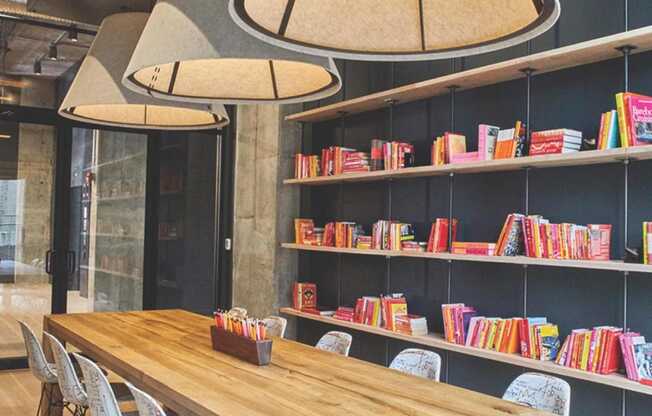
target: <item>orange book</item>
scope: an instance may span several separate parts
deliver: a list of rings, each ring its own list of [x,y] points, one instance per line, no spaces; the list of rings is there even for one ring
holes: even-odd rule
[[[512,354],[520,352],[520,333],[519,329],[522,318],[513,318],[511,321],[511,326],[510,331],[508,336],[505,350],[503,352]]]

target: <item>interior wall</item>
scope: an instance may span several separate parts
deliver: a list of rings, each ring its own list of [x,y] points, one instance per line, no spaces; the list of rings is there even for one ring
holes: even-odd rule
[[[415,259],[387,259],[380,257],[301,252],[297,280],[317,283],[320,303],[325,306],[352,306],[358,296],[386,293],[385,279],[389,278],[391,292],[404,292],[411,312],[427,316],[431,332],[443,332],[440,305],[449,301],[474,305],[484,316],[545,316],[560,327],[563,337],[572,329],[602,325],[622,325],[626,311],[628,326],[652,339],[650,277],[630,275],[626,292],[623,273],[559,268],[530,267],[526,273],[520,265],[456,262]],[[645,0],[562,0],[562,17],[555,27],[534,41],[494,53],[454,60],[408,63],[337,62],[346,85],[340,93],[321,102],[304,105],[307,109],[418,81],[652,24],[652,3]],[[629,169],[629,237],[625,242],[624,198],[625,168],[620,164],[534,170],[530,173],[529,212],[541,214],[555,222],[613,223],[612,256],[621,257],[625,246],[640,246],[640,223],[652,217],[652,162],[633,162]],[[361,183],[302,188],[301,217],[314,218],[317,225],[334,220],[356,221],[368,229],[378,218],[390,218],[415,224],[418,239],[425,242],[432,219],[449,216],[449,178],[418,178],[389,182]],[[477,124],[488,123],[508,128],[518,119],[525,119],[526,80],[517,80],[458,93],[452,108],[449,95],[397,106],[393,118],[394,138],[412,142],[416,148],[418,165],[428,164],[432,138],[450,129],[466,135],[471,151],[477,147]],[[542,130],[562,127],[580,130],[588,137],[597,135],[600,113],[615,108],[614,94],[623,90],[624,67],[622,58],[536,76],[532,80],[532,130]],[[460,220],[459,239],[463,241],[495,241],[507,214],[525,211],[525,171],[456,176],[453,181],[453,215]],[[336,143],[368,152],[372,137],[389,138],[389,111],[380,111],[304,126],[302,146],[303,153],[319,154],[320,149]],[[501,396],[511,381],[528,369],[444,351],[437,351],[443,358],[442,381],[493,395]],[[572,391],[572,416],[647,415],[652,404],[652,397],[568,378]],[[354,338],[350,355],[386,366],[401,349],[420,346],[350,330]],[[652,53],[642,53],[631,58],[630,90],[652,96]],[[313,345],[326,331],[338,328],[306,320],[298,320],[298,340]]]
[[[302,110],[300,106],[261,105],[257,106],[239,106],[237,111],[234,208],[233,257],[233,306],[245,307],[251,316],[262,317],[278,313],[278,308],[291,304],[291,288],[296,278],[297,256],[280,248],[280,243],[289,240],[293,234],[291,222],[299,214],[299,189],[281,183],[293,172],[293,157],[300,147],[301,126],[284,122],[285,115]],[[289,328],[288,335],[292,335],[293,329]]]

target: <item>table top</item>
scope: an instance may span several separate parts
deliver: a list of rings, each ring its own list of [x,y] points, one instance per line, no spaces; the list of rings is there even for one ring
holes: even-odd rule
[[[259,367],[212,350],[209,329],[213,319],[181,310],[53,315],[45,317],[44,328],[63,341],[70,343],[108,368],[151,394],[171,409],[182,415],[217,416],[244,415],[414,415],[457,416],[542,416],[548,414],[465,389],[414,377],[367,362],[318,350],[310,346],[283,339],[273,339],[272,361],[269,366]]]

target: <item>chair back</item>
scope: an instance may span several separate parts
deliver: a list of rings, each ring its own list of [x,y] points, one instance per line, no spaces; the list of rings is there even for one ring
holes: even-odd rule
[[[228,314],[235,318],[246,319],[248,315],[248,311],[244,308],[238,307],[234,307],[229,310]]]
[[[73,353],[81,368],[83,374],[88,400],[88,406],[92,415],[101,416],[122,416],[116,397],[108,380],[99,367],[93,362],[77,353]]]
[[[64,400],[78,406],[87,406],[88,401],[87,395],[78,377],[69,355],[65,348],[58,339],[44,331],[44,335],[48,340],[52,350],[57,368],[57,373],[58,383]]]
[[[525,373],[518,377],[511,383],[502,399],[561,416],[569,416],[570,412],[570,403],[571,389],[569,384],[564,380],[554,377],[537,373]]]
[[[404,373],[436,381],[440,381],[441,362],[441,358],[436,352],[420,349],[411,349],[402,350],[394,359],[390,365],[390,368],[400,371]]]
[[[166,414],[159,404],[153,397],[129,383],[125,381],[125,383],[132,393],[135,399],[136,405],[138,409],[139,416],[166,416]]]
[[[286,330],[287,324],[287,319],[277,316],[269,316],[263,320],[266,329],[266,333],[268,337],[276,337],[283,338]]]
[[[50,384],[57,383],[57,375],[54,366],[48,363],[41,344],[36,336],[28,325],[22,321],[18,321],[20,326],[25,345],[29,367],[32,373],[40,382]]]
[[[321,338],[316,345],[318,349],[339,354],[344,356],[348,356],[349,352],[352,342],[352,336],[346,333],[337,331],[330,331]]]

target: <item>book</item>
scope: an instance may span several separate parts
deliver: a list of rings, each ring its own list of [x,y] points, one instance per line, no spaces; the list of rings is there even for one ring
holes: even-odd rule
[[[478,125],[478,160],[493,160],[496,144],[496,140],[500,129],[499,127],[483,124]]]
[[[480,160],[479,156],[479,152],[476,151],[474,152],[456,153],[451,155],[450,164],[458,164],[474,162]]]
[[[473,255],[493,256],[495,253],[496,244],[488,242],[458,242],[456,241],[452,243],[451,252],[452,254]]]
[[[582,133],[578,131],[569,129],[556,129],[554,130],[538,131],[532,133],[530,145],[530,155],[534,156],[538,155],[579,152],[582,144]]]
[[[386,142],[382,140],[378,139],[374,139],[371,141],[370,164],[370,170],[373,171],[383,170],[384,168],[383,147]]]
[[[541,361],[552,361],[556,359],[560,347],[559,332],[557,325],[549,324],[541,325],[536,327],[537,341],[537,345],[539,345],[539,349],[538,356]],[[587,357],[588,359],[588,352]]]
[[[332,308],[324,307],[318,307],[320,306],[313,308],[303,308],[302,311],[308,313],[320,316],[332,317],[336,314],[336,310]]]
[[[652,221],[648,222],[643,222],[643,260],[644,264],[652,264]]]
[[[601,119],[596,148],[599,150],[613,149],[620,146],[619,140],[620,136],[618,125],[618,115],[616,110],[611,110],[601,115]]]
[[[610,260],[611,225],[609,224],[588,224],[589,248],[589,258],[592,260],[603,260],[605,261]]]
[[[437,218],[431,227],[426,250],[427,252],[436,253],[447,252],[449,249],[448,245],[449,243],[449,222],[448,218]],[[455,241],[456,237],[458,221],[457,219],[453,219],[452,224],[452,241]]]
[[[296,244],[311,244],[314,240],[313,241],[314,225],[314,221],[311,219],[306,219],[298,218],[294,220],[295,234],[295,240]]]
[[[303,283],[295,282],[293,289],[293,307],[298,310],[311,309],[317,309],[317,287],[315,283]]]
[[[317,177],[321,175],[321,168],[320,157],[315,155],[311,155],[295,154],[294,178],[299,179]]]
[[[652,343],[642,343],[640,344],[635,344],[633,347],[634,354],[636,361],[636,365],[639,381],[643,382],[645,380],[652,381]]]
[[[426,318],[422,316],[408,314],[406,315],[402,315],[396,316],[395,321],[395,331],[401,333],[408,335],[417,336],[424,336],[428,335],[428,327]]]
[[[451,163],[452,160],[458,155],[466,153],[466,137],[462,135],[448,132],[444,133],[444,142],[446,146],[446,163]]]
[[[634,352],[634,345],[645,344],[645,337],[642,337],[638,332],[628,332],[618,335],[622,355],[627,377],[631,380],[638,381],[640,380],[637,367],[636,358]]]
[[[403,315],[407,315],[408,311],[407,306],[407,302],[405,298],[402,294],[395,294],[387,296],[381,296],[382,317],[383,325],[386,329],[394,331],[396,329],[395,322],[396,317]]]
[[[616,94],[616,103],[619,128],[621,139],[621,147],[628,147],[652,144],[652,97],[628,92]]]
[[[414,146],[408,143],[396,141],[391,141],[382,143],[383,166],[384,170],[395,170],[413,166],[415,161]]]

